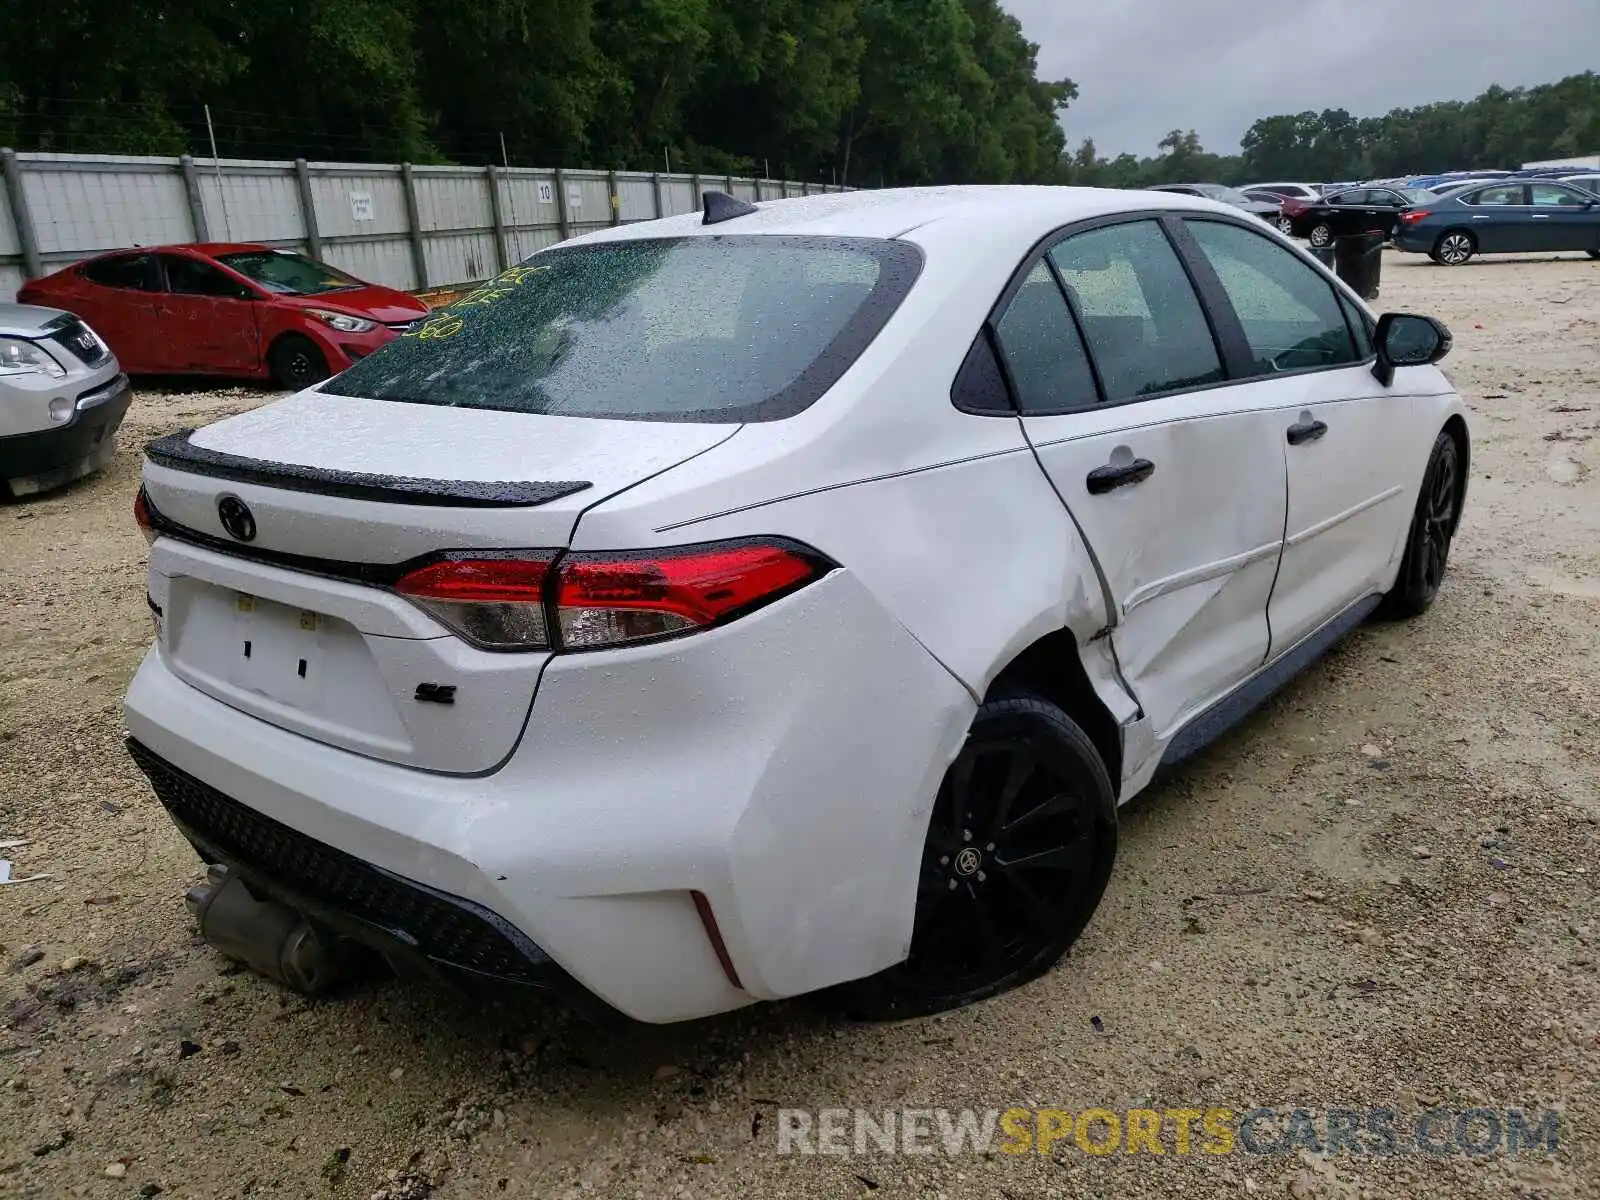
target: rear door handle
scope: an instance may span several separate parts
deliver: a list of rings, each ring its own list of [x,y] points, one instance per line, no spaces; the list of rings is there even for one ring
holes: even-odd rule
[[[1303,420],[1289,427],[1287,431],[1287,439],[1290,445],[1300,445],[1304,443],[1318,440],[1326,434],[1328,427],[1326,423],[1319,420]]]
[[[1532,220],[1545,220],[1550,219],[1550,214],[1532,214]]]
[[[1150,460],[1139,458],[1124,464],[1102,466],[1090,472],[1086,479],[1087,490],[1094,495],[1104,494],[1121,487],[1137,484],[1154,474],[1155,466]]]

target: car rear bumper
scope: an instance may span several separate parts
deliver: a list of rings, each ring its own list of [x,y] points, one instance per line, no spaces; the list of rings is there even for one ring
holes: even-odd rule
[[[521,743],[502,769],[479,777],[449,777],[382,763],[284,731],[212,700],[169,672],[158,648],[149,652],[129,691],[125,713],[142,764],[157,763],[157,791],[198,794],[208,816],[161,797],[192,837],[276,886],[410,939],[434,962],[537,986],[568,977],[623,1013],[654,1023],[692,1018],[864,976],[900,960],[907,949],[928,812],[945,767],[958,750],[975,707],[970,695],[843,570],[726,627],[667,642],[595,654],[559,656],[547,667]],[[440,945],[418,913],[441,905],[476,920],[469,953]],[[346,875],[387,882],[368,888],[298,878],[300,862],[335,862]],[[737,984],[722,964],[701,908],[709,910]]]
[[[1420,232],[1402,223],[1396,230],[1394,236],[1394,246],[1401,251],[1413,253],[1426,253],[1430,251],[1436,234],[1429,232]]]
[[[114,450],[114,439],[132,398],[127,377],[119,374],[105,383],[83,392],[78,398],[71,420],[40,430],[0,438],[0,482],[9,481],[12,491],[24,494],[62,485],[101,466]]]

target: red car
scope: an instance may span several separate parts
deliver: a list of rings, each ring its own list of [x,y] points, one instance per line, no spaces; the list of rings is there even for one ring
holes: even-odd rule
[[[262,245],[209,243],[123,250],[95,257],[25,285],[18,293],[18,302],[66,309],[89,323],[107,342],[128,373],[193,373],[265,379],[295,391],[316,383],[389,342],[430,311],[424,303],[407,293],[368,283],[303,255]]]

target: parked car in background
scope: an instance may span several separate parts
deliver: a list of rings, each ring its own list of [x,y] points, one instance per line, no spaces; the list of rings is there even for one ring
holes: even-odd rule
[[[1468,186],[1498,182],[1503,176],[1482,176],[1480,177],[1470,177],[1454,178],[1427,186],[1424,190],[1436,195],[1444,195]]]
[[[1584,251],[1592,258],[1600,259],[1600,196],[1557,180],[1514,181],[1468,186],[1401,213],[1395,242],[1402,251],[1428,254],[1437,263],[1462,266],[1478,254]]]
[[[430,312],[426,304],[407,293],[361,281],[343,271],[294,252],[254,244],[191,244],[124,250],[92,258],[25,285],[17,296],[23,302],[55,306],[76,314],[99,330],[128,373],[192,373],[269,380],[281,387],[296,390],[314,384],[385,345]]]
[[[114,439],[129,404],[129,384],[113,354],[92,328],[72,314],[49,308],[16,304],[0,304],[0,496],[28,495],[70,482],[101,467],[114,454]]]
[[[1315,184],[1288,182],[1270,182],[1244,185],[1238,190],[1253,199],[1265,201],[1274,201],[1289,197],[1307,200],[1315,200],[1321,195]]]
[[[1433,199],[1433,194],[1422,190],[1379,186],[1363,186],[1334,193],[1314,203],[1285,200],[1283,212],[1293,236],[1306,238],[1313,246],[1327,246],[1336,234],[1348,232],[1382,232],[1386,238],[1392,237],[1401,212],[1411,205]]]
[[[1560,176],[1557,181],[1573,186],[1581,188],[1586,191],[1600,195],[1600,171]]]
[[[1451,338],[1431,317],[1370,313],[1345,285],[1235,206],[1149,191],[979,187],[845,193],[752,206],[715,193],[698,213],[597,231],[542,251],[399,342],[314,389],[149,446],[135,512],[152,542],[147,586],[158,630],[125,699],[130,751],[202,861],[228,869],[195,898],[239,956],[286,975],[303,950],[363,943],[405,968],[590,992],[641,1021],[677,1021],[825,988],[851,1013],[900,1019],[978,1001],[1046,973],[1086,928],[1112,875],[1119,805],[1233,725],[1373,611],[1419,615],[1438,595],[1467,490],[1469,447],[1463,404],[1437,366]]]
[[[1261,200],[1253,199],[1237,189],[1214,183],[1186,183],[1182,184],[1159,185],[1149,190],[1173,192],[1201,197],[1231,205],[1254,215],[1287,233],[1287,226],[1282,215],[1282,201],[1275,197],[1271,200]]]

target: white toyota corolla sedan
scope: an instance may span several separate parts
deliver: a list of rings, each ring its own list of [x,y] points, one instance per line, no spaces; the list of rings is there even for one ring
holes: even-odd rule
[[[323,385],[148,448],[137,512],[152,541],[148,595],[158,634],[126,697],[131,752],[212,872],[190,897],[208,939],[295,986],[318,987],[356,945],[407,969],[587,991],[634,1018],[665,1023],[823,989],[859,1015],[920,1015],[977,1000],[1042,974],[1089,922],[1113,869],[1119,804],[1229,727],[1371,613],[1420,614],[1440,589],[1469,474],[1464,408],[1437,366],[1450,335],[1428,316],[1373,315],[1313,259],[1237,208],[1181,195],[1073,189],[955,188],[832,195],[758,205],[709,195],[705,213],[597,232],[539,253]]]

